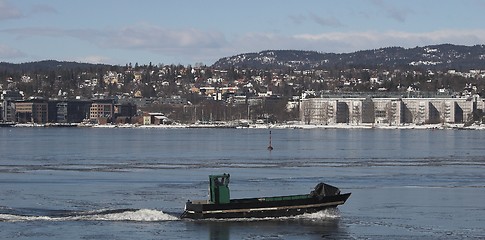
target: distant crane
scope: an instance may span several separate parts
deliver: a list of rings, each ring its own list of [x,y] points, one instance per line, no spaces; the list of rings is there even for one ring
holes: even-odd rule
[[[269,146],[267,147],[268,151],[272,151],[273,149],[272,145],[272,141],[271,130],[269,133]]]

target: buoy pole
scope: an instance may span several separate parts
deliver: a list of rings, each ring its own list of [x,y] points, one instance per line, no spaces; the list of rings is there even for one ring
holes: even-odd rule
[[[272,141],[271,130],[269,133],[269,145],[267,149],[270,151],[274,150],[273,149],[272,145]]]

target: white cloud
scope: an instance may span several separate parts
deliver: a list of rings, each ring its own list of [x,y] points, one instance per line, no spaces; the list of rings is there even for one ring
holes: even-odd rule
[[[78,57],[73,60],[73,61],[85,63],[102,64],[107,64],[112,63],[112,59],[111,58],[99,55],[92,55],[90,56]]]
[[[7,59],[11,59],[20,58],[26,56],[26,54],[22,52],[21,51],[10,47],[6,45],[0,44],[0,58]]]
[[[97,29],[76,29],[36,28],[21,28],[0,30],[0,34],[9,34],[22,39],[34,39],[38,36],[56,38],[69,37],[83,41],[99,48],[94,50],[99,51],[100,56],[79,57],[78,61],[84,61],[96,63],[114,61],[104,50],[112,49],[123,50],[134,54],[126,57],[120,61],[132,61],[131,56],[159,56],[160,61],[179,61],[185,63],[201,62],[211,64],[220,58],[248,52],[256,52],[264,50],[279,49],[311,50],[323,52],[332,52],[339,53],[393,46],[410,47],[447,43],[467,45],[485,44],[485,30],[476,29],[464,30],[457,30],[453,29],[419,33],[414,32],[394,31],[381,32],[373,31],[351,32],[331,32],[316,34],[310,34],[288,35],[272,33],[248,33],[232,36],[226,36],[217,31],[206,31],[195,29],[172,29],[143,24],[116,29],[101,30]],[[23,54],[13,49],[0,46],[0,55],[19,56]],[[70,39],[66,39],[66,48],[75,48],[75,46],[69,46]],[[150,58],[145,61],[158,61]],[[115,58],[121,58],[120,54]]]
[[[172,29],[149,25],[143,25],[130,26],[118,29],[107,29],[103,30],[91,29],[74,29],[42,28],[37,27],[25,28],[16,28],[0,30],[2,32],[15,35],[19,38],[38,36],[51,37],[71,37],[90,42],[102,47],[130,49],[143,49],[155,51],[168,51],[184,49],[218,48],[225,44],[226,41],[224,35],[218,32],[204,31],[196,29]]]
[[[8,0],[0,0],[0,20],[4,20],[9,19],[19,18],[23,16],[22,12],[19,9],[12,5],[10,3]]]
[[[112,34],[106,35],[103,40],[103,44],[120,48],[145,49],[156,51],[171,51],[175,50],[179,51],[185,49],[217,48],[225,43],[224,35],[218,32],[203,31],[196,29],[171,29],[150,25],[143,24],[136,26],[131,26],[112,32]]]
[[[219,53],[219,50],[228,44],[223,34],[216,31],[204,31],[192,28],[186,29],[172,29],[146,24],[140,24],[133,26],[129,26],[117,29],[107,29],[103,30],[95,29],[64,29],[43,27],[43,28],[34,27],[24,28],[15,28],[0,30],[0,33],[6,33],[23,40],[37,37],[39,36],[56,38],[69,37],[81,40],[92,44],[102,49],[116,49],[148,52],[152,54],[159,54],[161,57],[166,56],[171,56],[183,59],[194,59],[197,61],[206,60],[208,56],[214,56]],[[222,57],[218,54],[217,58]],[[66,47],[69,41],[67,39]]]

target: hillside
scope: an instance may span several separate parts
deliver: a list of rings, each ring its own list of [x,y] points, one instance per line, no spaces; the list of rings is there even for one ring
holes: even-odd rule
[[[416,68],[438,70],[446,70],[453,69],[459,71],[467,71],[471,69],[485,69],[485,45],[466,46],[446,44],[428,46],[411,48],[393,47],[359,51],[351,53],[324,53],[313,51],[291,50],[268,50],[257,53],[246,53],[220,59],[211,66],[216,69],[228,69],[232,67],[241,68],[264,69],[318,69],[341,68],[381,68],[394,69],[399,68],[403,69],[412,67]],[[112,65],[71,62],[50,60],[16,64],[3,62],[0,62],[0,71],[29,72],[59,70],[88,70],[96,68],[108,68]]]
[[[257,53],[250,53],[240,54],[235,56],[222,58],[212,65],[216,68],[226,69],[231,67],[244,68],[269,69],[275,68],[318,69],[341,67],[374,68],[380,67],[387,68],[399,68],[418,67],[427,69],[444,70],[453,69],[458,70],[481,69],[485,68],[485,45],[466,46],[446,44],[411,48],[393,47],[337,54],[335,53],[323,53],[312,51],[286,50],[270,50]]]
[[[96,64],[84,63],[61,61],[51,60],[45,60],[43,61],[31,62],[16,64],[12,63],[0,62],[0,71],[26,72],[48,71],[59,70],[71,70],[75,69],[84,70],[88,70],[93,68],[108,67],[111,65],[100,64]]]

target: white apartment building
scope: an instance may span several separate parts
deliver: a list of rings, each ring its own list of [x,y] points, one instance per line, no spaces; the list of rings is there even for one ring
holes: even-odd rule
[[[300,105],[300,119],[303,123],[307,124],[328,125],[338,123],[346,123],[351,125],[368,124],[370,123],[375,124],[395,126],[405,124],[426,124],[449,123],[464,123],[471,117],[474,109],[485,109],[485,102],[482,100],[478,101],[462,98],[310,98],[308,99],[303,99]]]

